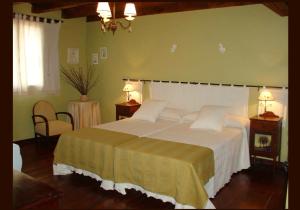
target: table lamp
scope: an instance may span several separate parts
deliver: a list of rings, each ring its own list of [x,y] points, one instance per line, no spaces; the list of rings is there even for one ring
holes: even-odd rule
[[[124,88],[123,89],[124,92],[127,92],[127,101],[129,101],[130,97],[130,92],[134,91],[134,89],[132,85],[130,84],[125,84]]]
[[[261,101],[264,101],[264,113],[259,115],[261,117],[270,118],[275,117],[279,117],[276,115],[271,111],[267,111],[267,101],[274,101],[274,99],[271,93],[272,92],[270,92],[266,90],[265,90],[261,92],[258,98],[260,102]]]

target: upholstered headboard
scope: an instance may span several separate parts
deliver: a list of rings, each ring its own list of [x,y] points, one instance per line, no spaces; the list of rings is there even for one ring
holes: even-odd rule
[[[247,117],[248,115],[248,110],[249,88],[245,87],[226,86],[222,86],[194,84],[171,83],[157,82],[151,82],[149,87],[150,87],[150,99],[166,100],[168,103],[168,107],[184,109],[190,111],[195,111],[200,110],[202,106],[207,105],[219,105],[232,107],[232,113],[235,114]]]

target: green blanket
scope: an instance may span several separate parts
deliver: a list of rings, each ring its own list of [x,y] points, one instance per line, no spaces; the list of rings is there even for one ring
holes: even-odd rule
[[[149,191],[170,196],[176,199],[177,202],[187,205],[191,205],[197,208],[203,208],[208,200],[208,196],[204,188],[205,183],[214,175],[214,158],[213,151],[209,148],[180,143],[147,138],[141,138],[137,141],[132,141],[118,145],[115,149],[114,173],[115,179],[115,183],[130,183],[138,185]]]
[[[112,131],[102,129],[92,128],[85,128],[75,131],[67,132],[61,135],[58,142],[54,152],[54,165],[59,163],[68,165],[94,173],[98,175],[104,179],[113,180],[114,176],[113,169],[114,171],[114,147],[118,145],[129,141],[137,137],[133,135]]]

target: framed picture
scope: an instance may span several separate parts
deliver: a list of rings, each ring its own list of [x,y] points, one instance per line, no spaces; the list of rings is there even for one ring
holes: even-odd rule
[[[107,47],[100,47],[100,59],[107,59],[108,58]]]
[[[92,56],[92,64],[98,64],[98,53],[93,53]]]
[[[254,150],[259,151],[267,152],[271,152],[272,150],[272,136],[270,135],[256,133],[255,136],[254,146]]]
[[[78,64],[79,62],[79,48],[68,48],[67,51],[67,63],[72,64]]]

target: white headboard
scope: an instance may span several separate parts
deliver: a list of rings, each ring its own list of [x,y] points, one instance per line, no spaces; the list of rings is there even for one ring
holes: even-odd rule
[[[232,107],[233,109],[232,113],[243,116],[248,117],[248,110],[249,88],[245,87],[222,86],[194,84],[171,83],[157,82],[151,82],[149,88],[150,86],[150,98],[160,100],[166,100],[168,103],[167,107],[184,109],[190,111],[195,111],[200,110],[203,105],[219,105]]]

